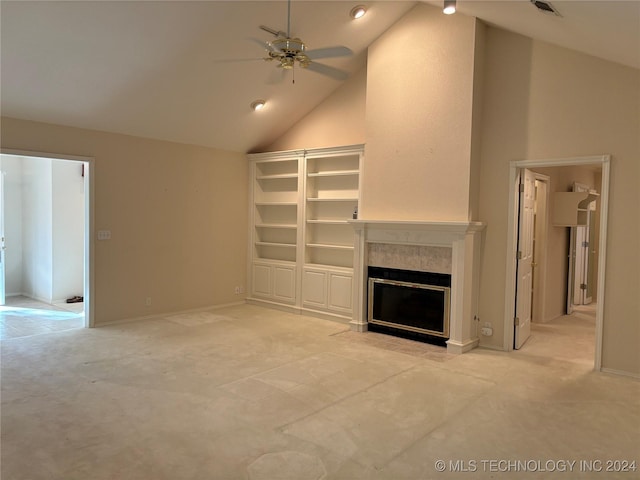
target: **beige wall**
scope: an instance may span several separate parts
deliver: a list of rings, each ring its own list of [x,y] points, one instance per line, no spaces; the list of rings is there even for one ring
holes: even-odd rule
[[[366,67],[352,76],[330,96],[267,149],[263,151],[280,151],[284,150],[317,148],[361,144],[365,142],[366,71],[366,70]]]
[[[640,289],[639,220],[640,199],[638,193],[640,154],[640,71],[493,28],[488,28],[487,37],[480,204],[480,219],[488,224],[483,261],[480,313],[481,321],[491,321],[496,328],[494,336],[483,342],[501,347],[503,335],[506,231],[508,200],[508,172],[510,160],[560,158],[605,154],[612,155],[602,364],[604,368],[640,374],[640,305],[637,293]]]
[[[493,28],[487,28],[485,56],[484,105],[481,127],[482,131],[481,160],[479,201],[480,205],[479,220],[487,224],[484,235],[479,296],[479,313],[481,325],[489,321],[495,329],[492,337],[481,337],[481,344],[503,349],[506,277],[507,222],[509,195],[509,161],[527,159],[527,118],[531,49],[533,40]]]
[[[95,228],[112,230],[111,241],[95,241],[95,320],[97,324],[148,315],[229,303],[241,300],[234,292],[234,286],[245,286],[248,197],[248,169],[244,155],[200,147],[67,127],[3,118],[1,126],[1,148],[93,157],[95,161]],[[152,307],[145,307],[145,297],[152,297]]]
[[[362,184],[361,219],[395,219],[438,221],[465,221],[469,220],[475,44],[477,23],[474,18],[461,15],[446,16],[437,8],[420,3],[369,47],[367,82],[366,129],[366,161]]]

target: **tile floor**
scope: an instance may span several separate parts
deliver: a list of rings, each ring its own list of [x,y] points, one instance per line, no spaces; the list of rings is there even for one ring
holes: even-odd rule
[[[593,372],[593,316],[586,312],[533,328],[535,333],[520,352],[507,353],[481,349],[456,357],[437,347],[371,333],[354,334],[343,324],[247,305],[190,314],[178,315],[94,329],[75,329],[2,339],[2,480],[203,479],[367,479],[540,478],[581,479],[640,478],[640,472],[605,472],[606,468],[621,469],[626,464],[606,462],[613,460],[640,462],[640,381]]]
[[[82,328],[84,324],[84,306],[83,302],[70,304],[62,303],[51,305],[23,296],[11,296],[6,298],[5,306],[0,306],[0,339],[13,338],[55,332],[77,328]]]

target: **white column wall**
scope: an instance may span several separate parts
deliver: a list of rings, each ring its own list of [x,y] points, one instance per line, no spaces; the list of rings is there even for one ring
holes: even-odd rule
[[[51,200],[52,196],[52,165],[50,160],[32,157],[23,158],[23,188],[22,192],[23,214],[23,294],[47,303],[51,303],[53,289],[51,272],[53,267],[52,220]]]
[[[23,294],[23,243],[22,226],[23,210],[22,187],[22,162],[20,158],[3,155],[0,159],[0,169],[4,175],[4,210],[5,244],[5,291],[7,296]]]
[[[52,300],[58,302],[76,295],[82,296],[84,288],[84,181],[82,174],[82,163],[73,161],[56,160],[52,162]]]

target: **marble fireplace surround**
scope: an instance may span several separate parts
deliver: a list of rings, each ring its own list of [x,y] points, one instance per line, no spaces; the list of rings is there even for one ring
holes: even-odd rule
[[[367,311],[367,268],[373,266],[451,274],[450,338],[447,342],[448,353],[460,354],[475,348],[479,342],[475,318],[477,313],[481,233],[485,225],[478,222],[441,222],[362,220],[349,221],[356,233],[354,271],[354,287],[355,311],[351,326],[352,330],[361,332],[368,330]]]

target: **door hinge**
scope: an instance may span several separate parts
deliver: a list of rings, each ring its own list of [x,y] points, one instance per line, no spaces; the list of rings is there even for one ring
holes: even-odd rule
[[[520,325],[520,321],[519,317],[515,317],[514,320],[514,326],[518,326]]]
[[[522,184],[519,184],[519,191],[520,193],[524,193],[525,189],[525,187],[524,183],[520,183]]]
[[[582,247],[588,248],[589,246],[589,242],[587,241],[583,241],[582,243]]]
[[[587,284],[582,283],[581,285],[580,283],[580,289],[582,290],[586,290],[587,288]]]
[[[518,251],[517,254],[517,259],[520,260],[523,258],[522,251]]]

